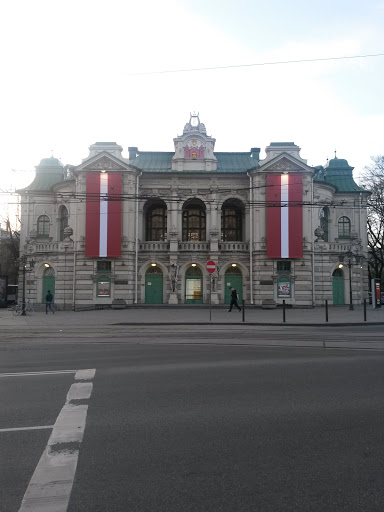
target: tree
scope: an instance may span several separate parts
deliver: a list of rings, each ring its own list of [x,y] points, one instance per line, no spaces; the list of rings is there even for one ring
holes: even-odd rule
[[[0,246],[0,274],[8,276],[8,283],[17,284],[19,249],[19,233],[11,228],[9,217],[5,221],[5,225],[6,229],[1,229]]]
[[[372,157],[373,164],[364,168],[361,180],[361,185],[372,193],[368,200],[367,219],[368,244],[369,254],[369,268],[370,276],[380,278],[382,282],[384,278],[384,155]]]

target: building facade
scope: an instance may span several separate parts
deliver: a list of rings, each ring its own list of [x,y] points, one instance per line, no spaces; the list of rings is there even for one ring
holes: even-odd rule
[[[206,128],[197,115],[192,114],[181,135],[175,138],[173,152],[144,152],[129,146],[127,158],[123,156],[123,148],[114,142],[98,142],[90,146],[88,156],[77,166],[64,166],[54,157],[43,159],[36,168],[36,176],[31,185],[19,191],[21,199],[21,251],[27,266],[25,298],[37,303],[43,302],[48,289],[53,293],[56,306],[65,309],[107,304],[120,299],[129,304],[192,304],[205,303],[224,304],[229,302],[229,287],[236,287],[241,300],[257,305],[285,301],[293,306],[309,307],[323,304],[326,299],[332,304],[348,304],[351,289],[354,304],[361,303],[368,293],[366,211],[368,193],[356,185],[348,161],[334,157],[326,166],[310,167],[300,155],[300,148],[292,142],[272,142],[266,149],[266,157],[261,161],[259,148],[253,148],[248,152],[214,152],[215,139],[207,135]],[[211,276],[206,269],[207,260],[213,260],[218,267]]]

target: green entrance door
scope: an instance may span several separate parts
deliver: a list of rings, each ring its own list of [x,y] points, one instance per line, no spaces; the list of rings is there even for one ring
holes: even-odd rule
[[[192,304],[203,303],[203,279],[201,270],[197,267],[192,267],[192,266],[187,269],[185,277],[185,303]]]
[[[345,304],[344,299],[344,280],[343,271],[340,269],[335,269],[335,270],[332,275],[332,281],[333,301],[333,305],[343,305]]]
[[[157,266],[152,266],[146,271],[145,282],[145,304],[163,304],[163,274],[161,269]]]
[[[225,274],[225,304],[230,304],[231,300],[231,293],[230,288],[235,288],[237,292],[238,296],[238,303],[241,304],[242,298],[242,273],[238,267],[231,267]]]
[[[46,295],[47,294],[49,290],[53,296],[53,304],[55,301],[55,273],[54,268],[50,267],[46,269],[43,278],[42,303],[46,303],[45,299]]]

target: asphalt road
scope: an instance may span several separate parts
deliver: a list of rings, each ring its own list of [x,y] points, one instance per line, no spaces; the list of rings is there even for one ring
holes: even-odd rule
[[[383,511],[384,504],[384,353],[369,346],[368,350],[270,346],[239,344],[224,344],[212,332],[196,336],[184,334],[177,344],[177,334],[156,332],[149,335],[134,333],[114,339],[32,340],[0,343],[0,512],[18,511],[33,474],[41,478],[41,457],[53,432],[62,427],[60,417],[64,404],[87,404],[86,423],[83,436],[69,456],[79,449],[68,508],[69,512],[92,511],[165,511],[274,511]],[[69,400],[67,395],[80,369],[96,369],[89,399]],[[59,510],[35,505],[35,512]],[[4,430],[23,427],[30,430]],[[271,335],[264,342],[273,344]]]

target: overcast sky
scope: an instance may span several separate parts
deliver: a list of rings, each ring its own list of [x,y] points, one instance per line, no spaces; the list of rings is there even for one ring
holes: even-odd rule
[[[293,141],[302,148],[301,155],[311,165],[325,164],[327,157],[347,158],[357,174],[370,160],[371,155],[384,154],[384,57],[258,66],[175,73],[136,74],[159,71],[384,53],[384,0],[271,0],[262,2],[254,0],[148,0],[144,2],[124,0],[33,0],[14,0],[2,6],[1,49],[1,139],[2,145],[1,189],[28,184],[33,176],[31,172],[42,158],[51,156],[51,152],[65,164],[77,164],[88,155],[88,146],[96,141],[115,141],[122,145],[127,156],[127,146],[137,146],[142,150],[173,151],[173,137],[181,133],[191,111],[198,111],[209,135],[216,137],[216,151],[248,151],[252,146],[264,148],[272,141]]]

